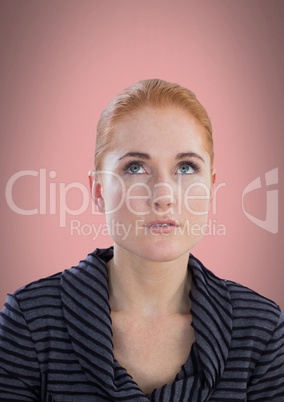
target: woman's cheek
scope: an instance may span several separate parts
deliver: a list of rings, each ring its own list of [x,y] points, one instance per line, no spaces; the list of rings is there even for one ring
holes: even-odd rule
[[[150,210],[149,202],[151,195],[151,191],[148,185],[142,182],[132,181],[113,180],[109,180],[104,189],[105,210],[108,215],[112,214],[119,213],[124,216],[127,215],[138,216],[145,215],[149,214]]]
[[[110,214],[118,212],[122,207],[125,201],[125,189],[120,185],[116,183],[112,183],[114,184],[108,188],[105,192],[104,201],[105,199],[105,212],[106,214]]]
[[[148,215],[150,211],[150,206],[149,201],[151,198],[151,190],[148,185],[142,182],[136,182],[127,187],[126,190],[124,208],[133,215],[138,216]]]
[[[183,193],[184,207],[186,211],[192,215],[197,216],[207,216],[210,203],[210,188],[206,182],[199,181],[192,183],[185,188]]]

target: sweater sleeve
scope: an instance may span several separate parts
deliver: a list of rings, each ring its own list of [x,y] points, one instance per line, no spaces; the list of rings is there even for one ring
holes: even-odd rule
[[[255,370],[250,380],[248,387],[248,402],[284,402],[284,310],[280,314],[279,321],[267,346],[256,365]]]
[[[20,308],[15,296],[9,295],[0,316],[0,401],[10,402],[11,401],[39,401],[40,377],[40,372],[36,352],[29,328]]]

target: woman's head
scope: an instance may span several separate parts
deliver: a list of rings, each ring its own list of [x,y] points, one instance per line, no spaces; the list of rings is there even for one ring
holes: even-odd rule
[[[99,121],[96,154],[96,175],[91,180],[93,193],[98,210],[105,214],[110,233],[116,246],[147,259],[159,261],[173,260],[187,252],[200,240],[206,227],[210,202],[214,193],[215,174],[212,169],[213,149],[211,124],[206,112],[193,93],[177,85],[158,80],[149,80],[138,82],[121,93],[107,106]]]
[[[95,157],[95,169],[98,171],[102,169],[104,157],[108,151],[114,148],[116,143],[115,128],[118,123],[131,114],[147,107],[154,108],[162,108],[173,107],[184,111],[194,117],[197,122],[203,129],[203,140],[205,149],[209,153],[212,167],[214,157],[212,131],[211,123],[208,114],[193,92],[177,84],[172,83],[157,79],[141,80],[124,90],[115,97],[104,110],[98,123],[97,130],[96,148]]]

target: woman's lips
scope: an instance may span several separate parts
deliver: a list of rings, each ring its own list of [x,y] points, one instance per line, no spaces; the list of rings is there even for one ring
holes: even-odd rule
[[[172,220],[154,220],[156,221],[152,221],[146,224],[145,227],[149,229],[150,232],[161,233],[169,233],[175,230],[179,227],[179,225],[176,221]]]

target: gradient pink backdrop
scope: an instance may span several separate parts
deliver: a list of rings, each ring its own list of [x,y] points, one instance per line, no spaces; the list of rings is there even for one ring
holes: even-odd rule
[[[78,182],[88,186],[87,173],[92,166],[96,123],[103,108],[119,90],[140,79],[157,77],[179,83],[193,90],[208,110],[213,122],[218,183],[225,185],[217,192],[215,212],[211,218],[215,225],[225,225],[226,236],[206,236],[192,252],[218,275],[247,285],[284,307],[283,238],[283,174],[284,83],[283,72],[284,4],[282,0],[224,0],[205,1],[131,0],[48,0],[2,0],[0,4],[1,22],[1,257],[0,302],[4,303],[6,294],[31,281],[57,272],[76,264],[95,248],[110,245],[112,241],[104,235],[94,241],[91,236],[71,232],[71,220],[77,219],[83,224],[95,223],[98,228],[104,219],[92,215],[90,209],[78,216],[67,216],[66,227],[60,227],[59,189],[60,183]],[[10,209],[5,198],[5,187],[12,175],[19,171],[47,169],[46,197],[48,213],[50,192],[57,190],[57,214],[21,216]],[[279,230],[277,234],[270,233],[252,223],[244,214],[242,208],[242,192],[248,183],[260,176],[263,184],[265,173],[275,168],[279,168],[279,183],[273,187],[279,190]],[[29,176],[16,182],[13,193],[14,200],[23,208],[39,208],[39,178]],[[266,189],[262,188],[249,194],[245,201],[246,210],[261,219],[265,219],[266,201]],[[67,196],[69,208],[79,208],[82,202],[80,191],[70,190]],[[56,171],[56,178],[48,176],[51,171]]]

